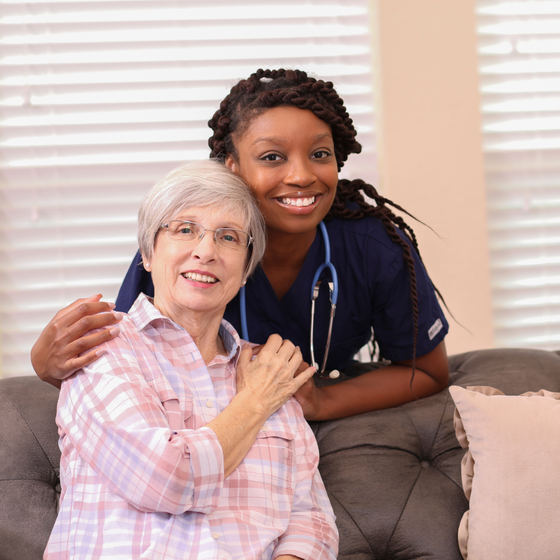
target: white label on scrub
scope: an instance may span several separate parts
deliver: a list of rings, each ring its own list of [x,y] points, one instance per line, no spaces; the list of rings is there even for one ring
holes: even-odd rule
[[[429,330],[428,333],[430,341],[431,340],[438,334],[443,327],[443,324],[440,318],[438,318]]]

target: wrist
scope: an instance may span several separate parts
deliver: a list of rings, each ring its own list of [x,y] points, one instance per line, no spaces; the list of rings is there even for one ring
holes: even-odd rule
[[[249,416],[259,423],[261,420],[263,425],[270,415],[267,408],[264,405],[262,401],[257,396],[253,394],[249,388],[245,387],[237,392],[228,406],[234,405],[234,407],[239,408],[240,413]]]
[[[318,387],[314,385],[313,387],[311,400],[300,402],[304,413],[304,416],[307,421],[318,421],[326,419],[324,416],[325,396],[324,387]],[[298,398],[297,393],[295,398]]]

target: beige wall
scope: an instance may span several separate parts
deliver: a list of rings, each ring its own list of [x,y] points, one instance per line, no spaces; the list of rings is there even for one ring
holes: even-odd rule
[[[396,201],[437,231],[439,238],[422,225],[413,226],[418,236],[423,257],[433,280],[443,294],[451,311],[462,327],[450,318],[450,333],[446,340],[449,354],[493,346],[484,185],[478,92],[474,0],[371,0],[377,73],[376,100],[379,116],[380,186],[384,195]]]

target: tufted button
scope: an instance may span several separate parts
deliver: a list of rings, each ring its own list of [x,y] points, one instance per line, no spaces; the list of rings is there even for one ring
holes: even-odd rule
[[[429,461],[424,460],[422,461],[421,462],[421,467],[424,468],[429,468],[431,466]]]

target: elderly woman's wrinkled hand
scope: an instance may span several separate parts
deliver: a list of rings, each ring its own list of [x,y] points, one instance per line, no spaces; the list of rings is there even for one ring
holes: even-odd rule
[[[283,340],[279,335],[275,334],[270,336],[266,344],[258,348],[256,357],[252,360],[255,353],[253,348],[246,346],[241,352],[237,367],[237,386],[238,394],[243,392],[252,394],[255,405],[263,407],[267,415],[274,413],[310,379],[317,370],[313,367],[308,367],[295,376],[303,361],[300,349],[287,340]]]

